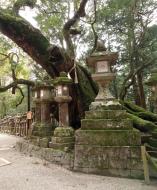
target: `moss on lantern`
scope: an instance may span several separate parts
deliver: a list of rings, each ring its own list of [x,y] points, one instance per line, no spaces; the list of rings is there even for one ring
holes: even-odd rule
[[[67,73],[63,72],[61,72],[59,78],[58,76],[55,80],[54,78],[53,84],[56,85],[60,85],[61,84],[62,85],[67,84],[71,84],[72,83],[72,79],[70,79],[67,77]]]

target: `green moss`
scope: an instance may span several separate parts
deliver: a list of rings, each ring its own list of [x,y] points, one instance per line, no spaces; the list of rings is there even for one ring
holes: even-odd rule
[[[128,118],[130,118],[133,122],[134,127],[138,129],[143,132],[150,132],[156,129],[157,129],[157,125],[156,125],[153,123],[149,121],[147,121],[136,116],[132,114],[127,113]]]
[[[89,108],[89,104],[90,106],[91,102],[93,102],[96,96],[96,93],[94,87],[93,81],[90,77],[89,73],[84,71],[84,69],[83,69],[79,66],[77,67],[78,77],[78,82],[79,80],[78,87],[78,96],[83,104],[83,106],[84,110],[88,110]],[[95,87],[96,89],[96,85],[95,83]]]
[[[16,42],[15,38],[20,39],[26,42],[31,46],[37,49],[35,50],[42,55],[47,53],[47,49],[49,45],[49,44],[48,40],[44,37],[38,29],[36,29],[21,17],[20,16],[16,16],[13,12],[6,10],[0,9],[0,15],[1,31],[5,33],[8,37],[12,36],[11,38],[15,40]],[[21,42],[22,44],[22,41]]]

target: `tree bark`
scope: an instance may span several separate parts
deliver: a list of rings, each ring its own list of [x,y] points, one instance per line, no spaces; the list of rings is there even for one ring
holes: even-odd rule
[[[141,72],[137,74],[137,78],[139,90],[140,98],[140,106],[144,108],[146,108],[145,93],[144,94],[143,80],[142,72]]]

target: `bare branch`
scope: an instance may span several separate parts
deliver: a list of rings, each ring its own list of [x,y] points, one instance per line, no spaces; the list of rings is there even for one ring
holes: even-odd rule
[[[127,76],[123,83],[122,88],[120,95],[120,99],[124,100],[122,99],[124,99],[128,89],[130,88],[130,85],[131,87],[134,81],[134,79],[137,73],[141,72],[144,68],[147,68],[153,64],[156,59],[157,61],[157,58],[154,58],[154,59],[150,61],[146,64],[142,64],[144,65],[138,67],[135,72],[130,71],[129,75]],[[126,83],[130,80],[130,81],[127,85]]]
[[[23,102],[24,98],[25,97],[23,92],[21,88],[18,86],[15,88],[18,89],[20,92],[21,96],[22,96],[20,100],[16,105],[17,108],[22,102]]]
[[[4,92],[8,90],[9,89],[13,88],[14,87],[18,87],[16,86],[20,84],[34,86],[35,85],[34,82],[28,80],[22,79],[18,79],[14,81],[13,82],[6,86],[0,87],[0,92]]]

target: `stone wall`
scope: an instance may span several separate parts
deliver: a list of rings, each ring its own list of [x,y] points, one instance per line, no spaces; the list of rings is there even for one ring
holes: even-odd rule
[[[31,156],[34,156],[45,160],[61,166],[62,166],[67,169],[71,170],[73,169],[74,153],[72,152],[67,152],[59,150],[57,150],[49,148],[43,148],[30,143],[27,141],[18,141],[16,145],[16,150],[17,150]]]

